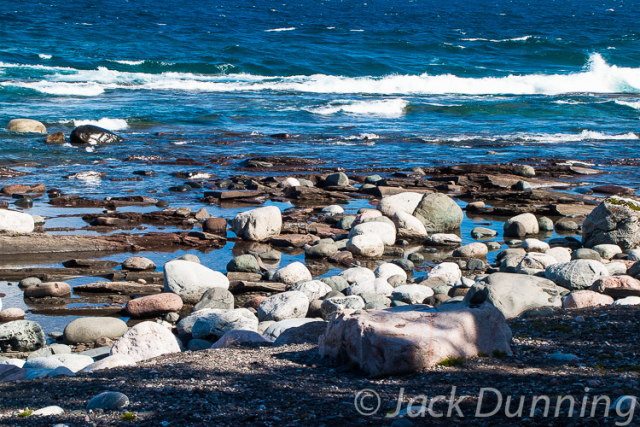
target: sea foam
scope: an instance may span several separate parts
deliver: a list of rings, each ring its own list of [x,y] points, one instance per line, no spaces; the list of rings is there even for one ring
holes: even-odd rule
[[[224,74],[206,75],[189,73],[166,72],[158,74],[123,72],[100,67],[96,70],[75,70],[71,73],[65,71],[46,76],[46,82],[33,83],[6,81],[2,85],[30,87],[43,93],[93,96],[101,94],[106,89],[133,90],[167,90],[213,92],[258,91],[277,91],[337,94],[422,95],[452,94],[463,95],[529,95],[533,94],[552,95],[567,93],[640,93],[640,68],[620,67],[608,64],[600,54],[593,54],[583,71],[566,74],[543,74],[511,75],[500,77],[459,77],[451,74],[431,75],[401,75],[349,77],[320,74],[305,76],[272,77],[244,74]],[[11,64],[15,66],[54,69],[54,67],[19,65]],[[0,69],[7,65],[0,63]]]
[[[332,102],[327,106],[306,110],[313,113],[323,115],[330,115],[342,112],[343,113],[358,115],[373,115],[391,117],[398,117],[403,114],[409,102],[402,99],[392,99],[388,100],[356,101],[342,101]]]
[[[128,124],[126,120],[122,119],[102,118],[98,120],[73,120],[74,126],[89,125],[94,125],[111,131],[122,130],[128,128]]]

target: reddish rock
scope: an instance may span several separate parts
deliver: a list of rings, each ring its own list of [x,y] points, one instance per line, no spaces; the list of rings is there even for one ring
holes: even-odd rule
[[[630,276],[624,275],[619,276],[606,276],[598,278],[592,285],[590,288],[590,290],[595,292],[604,293],[606,289],[613,288],[624,288],[629,289],[640,290],[640,282],[636,279]]]
[[[1,191],[2,193],[7,195],[11,195],[15,193],[26,193],[29,191],[30,187],[31,186],[19,184],[13,184],[3,187]]]
[[[226,236],[227,231],[227,223],[224,218],[212,217],[214,218],[209,218],[204,221],[202,225],[203,227],[203,231],[210,233],[219,235]]]
[[[29,287],[24,290],[24,297],[27,298],[59,297],[69,296],[71,292],[71,287],[67,283],[63,282],[45,282]]]
[[[574,292],[573,292],[566,297],[563,302],[563,308],[568,309],[576,309],[610,305],[614,302],[612,297],[588,290],[583,290]]]
[[[0,322],[8,322],[10,321],[23,319],[25,315],[25,313],[22,309],[18,308],[7,308],[7,309],[0,311]]]
[[[614,185],[604,185],[600,186],[592,187],[591,190],[597,193],[605,194],[622,195],[635,195],[635,190],[632,188]]]
[[[257,310],[259,305],[265,300],[268,298],[265,296],[259,296],[251,299],[247,301],[244,305],[245,308],[252,308],[256,310]]]
[[[37,184],[32,186],[28,185],[18,184],[14,184],[3,187],[0,191],[4,194],[9,195],[20,193],[44,193],[46,189],[44,184]]]
[[[60,131],[57,131],[47,136],[46,141],[48,143],[65,143],[66,139],[64,133]]]
[[[154,317],[169,312],[175,312],[180,310],[183,305],[183,301],[177,294],[169,293],[161,293],[163,294],[151,295],[128,301],[126,309],[129,314],[134,317]]]
[[[275,246],[283,247],[292,246],[298,248],[300,248],[307,244],[310,244],[320,239],[314,235],[306,234],[287,234],[271,238],[269,241],[269,243]]]
[[[501,312],[487,303],[477,308],[449,306],[445,303],[440,311],[430,310],[413,307],[398,307],[393,309],[364,311],[346,310],[342,311],[329,322],[326,332],[319,338],[319,351],[322,356],[328,356],[341,359],[344,363],[355,363],[370,376],[385,376],[409,373],[431,367],[448,358],[461,358],[475,357],[480,353],[491,354],[495,351],[510,354],[511,332]]]

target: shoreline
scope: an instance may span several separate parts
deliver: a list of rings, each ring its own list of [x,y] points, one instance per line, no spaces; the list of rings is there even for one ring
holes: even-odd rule
[[[189,183],[191,204],[204,209],[197,210],[181,207],[181,197],[167,204],[139,193],[117,198],[107,195],[67,196],[61,188],[40,197],[39,205],[46,201],[61,210],[74,209],[62,219],[76,226],[65,227],[38,225],[32,234],[0,234],[4,250],[0,263],[19,264],[21,256],[30,266],[0,268],[0,280],[16,282],[33,276],[45,281],[70,281],[72,295],[24,298],[32,314],[71,320],[84,317],[123,318],[131,330],[151,322],[173,330],[184,351],[138,362],[136,367],[101,370],[86,375],[78,373],[63,377],[5,381],[0,371],[0,388],[12,397],[11,409],[0,414],[11,425],[37,425],[44,421],[119,424],[124,411],[131,411],[140,425],[156,425],[161,421],[186,422],[174,412],[193,412],[186,425],[196,425],[209,419],[231,425],[239,419],[225,408],[228,384],[227,376],[238,378],[238,372],[225,371],[217,362],[231,363],[247,377],[240,381],[245,394],[253,376],[261,381],[261,369],[282,379],[291,374],[299,379],[275,394],[288,403],[301,393],[295,386],[344,373],[361,388],[342,383],[339,395],[326,390],[314,397],[346,407],[345,393],[352,397],[360,389],[382,387],[388,408],[397,384],[413,384],[406,390],[417,395],[424,375],[440,377],[429,385],[442,390],[451,375],[465,378],[465,388],[484,386],[471,378],[476,371],[491,386],[499,377],[505,392],[515,393],[510,376],[531,370],[536,387],[546,388],[549,377],[570,372],[558,382],[574,391],[568,378],[582,378],[587,365],[590,377],[601,376],[597,386],[620,397],[619,388],[602,386],[614,373],[598,373],[597,357],[563,341],[573,331],[603,320],[599,313],[618,318],[629,312],[637,319],[636,307],[613,307],[572,310],[560,308],[560,293],[565,298],[569,291],[559,287],[551,308],[528,308],[525,316],[507,320],[515,339],[510,341],[513,357],[468,357],[450,367],[435,365],[404,376],[388,375],[376,381],[332,358],[319,358],[317,340],[331,318],[310,305],[306,320],[316,325],[303,332],[299,324],[290,329],[296,343],[285,347],[259,346],[192,351],[191,344],[210,345],[215,339],[198,340],[176,328],[177,320],[188,318],[195,302],[184,300],[179,309],[136,318],[129,313],[129,303],[144,296],[169,296],[163,266],[154,257],[152,270],[124,270],[122,256],[151,256],[162,253],[166,264],[172,253],[203,254],[202,264],[216,271],[229,259],[226,276],[234,310],[247,310],[259,316],[258,301],[290,291],[292,283],[276,275],[287,266],[302,262],[312,278],[329,279],[346,270],[365,267],[372,271],[387,265],[406,271],[404,280],[386,279],[393,287],[423,285],[439,292],[426,298],[398,300],[364,294],[367,311],[416,303],[438,308],[461,301],[484,278],[501,272],[528,277],[544,276],[544,269],[528,272],[509,261],[519,249],[523,254],[543,252],[545,247],[578,249],[583,221],[602,201],[635,192],[627,187],[608,185],[577,194],[581,179],[606,172],[583,165],[539,162],[534,166],[509,163],[488,165],[463,164],[368,175],[351,172],[310,173],[304,159],[261,158],[249,160],[251,175],[232,175],[227,178],[204,177],[201,164],[177,178]],[[380,200],[410,193],[418,200],[431,195],[448,195],[460,211],[461,223],[446,233],[415,234],[417,229],[381,214]],[[373,425],[395,421],[384,417],[363,418],[354,408],[337,418],[307,399],[297,406],[309,412],[292,414],[255,389],[252,399],[274,403],[274,411],[250,404],[236,408],[246,424],[278,423],[295,424],[302,418],[308,425],[321,425],[333,419]],[[230,233],[233,217],[260,207],[276,206],[282,219],[278,233],[256,240]],[[347,248],[355,222],[394,223],[394,241],[383,244],[383,252],[370,258]],[[77,393],[63,415],[44,418],[17,417],[18,410],[57,403],[48,398],[25,403],[27,387],[35,382],[45,384],[50,395]],[[105,390],[124,392],[131,403],[122,411],[86,411],[83,399]],[[143,391],[146,387],[159,391],[186,387],[204,399],[200,409],[191,409],[192,399],[182,400],[183,391],[169,393],[180,402],[170,413],[157,408],[150,410],[147,401],[167,406],[169,396],[158,399]],[[506,221],[526,213],[547,218],[553,227],[508,237]],[[97,343],[69,344],[69,351],[101,361],[117,337]],[[456,265],[461,277],[454,285],[430,279],[435,266]],[[612,275],[634,267],[627,254],[600,260],[605,267],[613,263]],[[256,258],[258,271],[229,271],[229,263],[249,254]],[[549,345],[563,355],[574,355],[577,359],[542,362],[534,354]],[[334,254],[311,255],[314,247],[324,244],[339,247]],[[612,340],[606,331],[590,329],[593,343]],[[147,376],[155,385],[128,385],[129,377]],[[0,357],[28,359],[30,351],[0,353]],[[63,344],[61,332],[48,337],[47,344]],[[615,300],[640,293],[633,288],[614,295]],[[206,211],[212,208],[225,213],[220,221]],[[480,255],[465,250],[480,244],[485,249]],[[45,265],[38,268],[32,257],[42,254]],[[510,419],[498,416],[494,425],[509,425]],[[469,233],[484,227],[485,235],[470,238]],[[521,250],[524,244],[540,245],[544,249]],[[636,388],[636,370],[629,368],[628,375]],[[186,375],[170,372],[177,363]],[[529,424],[548,423],[548,419],[534,418]],[[225,255],[215,266],[206,261]],[[25,177],[13,177],[10,184],[19,184]],[[561,340],[546,345],[548,335]],[[275,162],[285,163],[282,169],[274,169]],[[32,195],[18,192],[18,200]],[[188,368],[187,360],[201,368]],[[518,335],[523,328],[531,337]],[[551,330],[543,324],[559,325]],[[473,419],[480,425],[487,420]]]

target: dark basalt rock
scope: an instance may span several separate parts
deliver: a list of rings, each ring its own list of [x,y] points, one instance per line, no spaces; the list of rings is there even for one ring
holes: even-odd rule
[[[90,145],[103,144],[123,141],[124,139],[105,129],[92,125],[83,125],[75,128],[70,135],[70,143],[76,145]]]

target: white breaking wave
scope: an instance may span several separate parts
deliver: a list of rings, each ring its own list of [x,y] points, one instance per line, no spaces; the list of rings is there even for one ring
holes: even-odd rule
[[[636,109],[640,109],[640,101],[630,101],[616,100],[615,103],[621,105],[627,106]]]
[[[265,32],[276,32],[291,31],[296,30],[296,27],[288,27],[284,28],[278,28],[265,30]]]
[[[373,115],[391,117],[398,117],[402,115],[409,102],[402,99],[393,99],[389,100],[355,101],[339,101],[330,103],[330,105],[313,109],[306,110],[316,114],[325,115],[330,115],[342,112],[344,113],[358,115]]]
[[[39,92],[52,95],[69,96],[96,96],[101,94],[105,91],[100,84],[92,82],[86,83],[71,83],[61,82],[40,81],[31,83],[21,82],[1,82],[0,85],[5,86],[9,86],[25,88],[35,90]]]
[[[376,140],[380,138],[380,136],[374,133],[363,133],[359,135],[353,135],[346,137],[343,138],[346,140],[350,140],[348,141],[355,140],[367,140],[371,141],[372,140]]]
[[[547,143],[561,143],[587,141],[618,140],[635,140],[640,138],[637,134],[631,132],[623,134],[606,134],[601,132],[588,130],[584,130],[576,134],[564,134],[560,133],[552,134],[538,133],[540,134],[524,133],[519,133],[504,135],[494,135],[490,136],[484,135],[465,135],[457,137],[445,138],[420,138],[426,142],[463,142],[476,140],[481,141],[489,141],[494,142],[501,141],[517,143],[522,142]]]
[[[531,35],[527,35],[527,36],[518,37],[514,38],[500,39],[493,39],[489,40],[490,42],[499,43],[507,42],[522,41],[527,41],[531,39],[535,39],[536,37]]]
[[[103,118],[98,120],[73,120],[74,126],[89,125],[94,125],[111,131],[120,130],[128,128],[127,120],[122,119]]]
[[[52,57],[52,55],[44,54],[39,54],[38,56],[42,59],[51,59]]]
[[[471,95],[495,95],[499,94],[526,95],[534,94],[555,95],[566,93],[640,93],[640,68],[620,67],[608,64],[600,54],[593,54],[589,62],[582,71],[568,74],[535,74],[477,78],[459,77],[451,74],[433,75],[390,75],[382,77],[349,77],[320,74],[305,76],[272,77],[243,74],[227,74],[207,75],[188,73],[167,72],[158,74],[123,72],[100,67],[96,70],[78,70],[63,68],[0,63],[0,72],[4,66],[59,71],[42,77],[46,80],[37,82],[7,81],[0,83],[4,86],[28,87],[48,94],[93,96],[101,94],[105,89],[134,90],[169,90],[202,92],[267,91],[278,91],[312,93],[391,95],[429,95],[448,94]]]
[[[109,60],[107,61],[114,62],[126,65],[140,65],[144,63],[146,61],[142,60]]]

